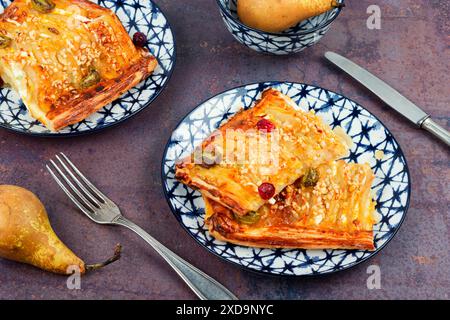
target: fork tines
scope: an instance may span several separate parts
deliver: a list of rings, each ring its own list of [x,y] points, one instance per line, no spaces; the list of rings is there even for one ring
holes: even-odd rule
[[[56,160],[50,160],[51,165],[45,165],[53,178],[67,195],[77,206],[82,211],[89,216],[95,213],[103,205],[107,203],[109,199],[91,183],[71,161],[65,154],[62,152],[55,156]],[[55,169],[58,174],[56,174],[52,168]]]

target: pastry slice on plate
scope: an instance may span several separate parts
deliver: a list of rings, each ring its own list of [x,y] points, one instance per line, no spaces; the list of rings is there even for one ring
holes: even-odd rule
[[[194,153],[176,164],[176,178],[182,182],[201,191],[204,195],[240,215],[245,215],[252,211],[256,211],[268,201],[274,202],[273,197],[286,187],[294,182],[309,169],[347,155],[349,148],[348,137],[340,132],[334,132],[316,113],[299,110],[290,98],[275,89],[268,89],[262,94],[262,98],[251,108],[237,113],[195,149]]]
[[[374,250],[373,231],[373,226],[376,221],[375,216],[375,203],[372,198],[371,187],[374,175],[369,165],[349,163],[340,160],[330,162],[310,170],[293,184],[287,187],[275,197],[275,202],[266,204],[256,211],[244,216],[237,215],[229,209],[205,196],[205,221],[211,235],[218,239],[240,245],[256,247],[271,248],[335,249],[361,249]]]
[[[17,91],[31,115],[54,132],[83,120],[93,113],[119,97],[128,90],[149,76],[157,66],[157,61],[146,49],[135,46],[118,18],[112,11],[86,0],[15,0],[0,16],[0,77],[5,84]]]

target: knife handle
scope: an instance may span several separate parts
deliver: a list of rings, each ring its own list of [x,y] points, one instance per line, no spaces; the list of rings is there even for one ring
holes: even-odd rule
[[[436,137],[443,141],[448,146],[450,146],[450,133],[445,129],[432,120],[429,116],[428,118],[423,121],[421,125],[421,128],[425,129]]]

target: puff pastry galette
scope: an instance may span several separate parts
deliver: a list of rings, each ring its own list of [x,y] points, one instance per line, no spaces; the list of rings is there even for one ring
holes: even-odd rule
[[[232,210],[239,215],[245,215],[249,212],[255,211],[312,167],[343,157],[348,153],[348,145],[346,139],[336,133],[316,114],[294,109],[295,103],[288,97],[275,89],[269,89],[264,92],[260,101],[252,108],[239,112],[202,143],[193,154],[176,164],[176,177],[185,184],[198,189],[206,196]],[[195,162],[200,157],[202,161]],[[212,158],[211,164],[207,162]]]
[[[266,204],[256,212],[248,216],[240,217],[227,208],[205,196],[205,218],[206,224],[211,234],[218,239],[246,246],[316,249],[360,249],[373,250],[373,226],[375,222],[375,203],[372,199],[371,188],[374,175],[369,165],[363,164],[346,163],[340,159],[317,167],[317,181],[314,186],[306,184],[304,179],[300,178],[297,182],[287,187],[275,197],[275,202]]]
[[[108,9],[99,6],[87,0],[15,0],[0,16],[0,77],[4,83],[17,91],[31,114],[53,132],[78,122],[117,98],[151,74],[157,65],[157,61],[146,49],[136,47],[116,15]]]
[[[299,110],[291,99],[277,90],[267,89],[254,107],[238,113],[198,146],[192,155],[177,162],[175,175],[180,181],[200,191],[205,203],[205,223],[211,235],[218,239],[241,245],[268,248],[341,249],[374,249],[373,228],[375,221],[375,203],[372,196],[371,186],[375,176],[368,164],[347,163],[340,159],[348,154],[351,140],[340,127],[333,130],[316,114]],[[275,142],[275,148],[266,147]],[[255,151],[258,156],[251,158]]]

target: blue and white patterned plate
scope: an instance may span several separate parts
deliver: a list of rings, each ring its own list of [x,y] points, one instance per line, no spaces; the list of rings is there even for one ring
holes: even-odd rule
[[[138,31],[142,32],[148,36],[148,48],[158,61],[158,66],[150,77],[112,103],[101,109],[80,123],[67,127],[56,133],[51,132],[30,116],[17,93],[8,89],[0,89],[0,126],[17,132],[39,136],[62,136],[77,135],[100,130],[122,122],[146,108],[161,92],[168,82],[175,64],[175,45],[173,33],[167,19],[159,8],[153,1],[145,0],[93,0],[94,2],[115,12],[131,36]],[[12,0],[0,0],[0,12],[10,4]]]
[[[267,82],[247,85],[223,92],[201,104],[185,117],[174,131],[168,143],[163,157],[162,170],[163,185],[166,197],[173,212],[183,227],[203,246],[220,257],[250,270],[278,275],[311,275],[324,274],[347,269],[366,260],[378,252],[394,237],[405,217],[409,205],[410,193],[410,177],[406,160],[398,144],[391,133],[376,117],[356,103],[338,94],[319,87],[298,83]],[[232,116],[242,107],[249,108],[260,96],[261,92],[269,87],[274,87],[290,97],[304,110],[312,109],[333,127],[342,126],[355,143],[346,161],[359,163],[368,162],[377,176],[372,186],[377,202],[377,210],[380,220],[374,227],[376,250],[372,252],[356,250],[303,250],[281,249],[261,249],[238,246],[218,241],[211,237],[204,225],[204,204],[200,194],[178,182],[174,177],[174,165],[176,160],[191,153],[194,148],[215,129]],[[375,155],[378,149],[383,152],[382,158]]]

